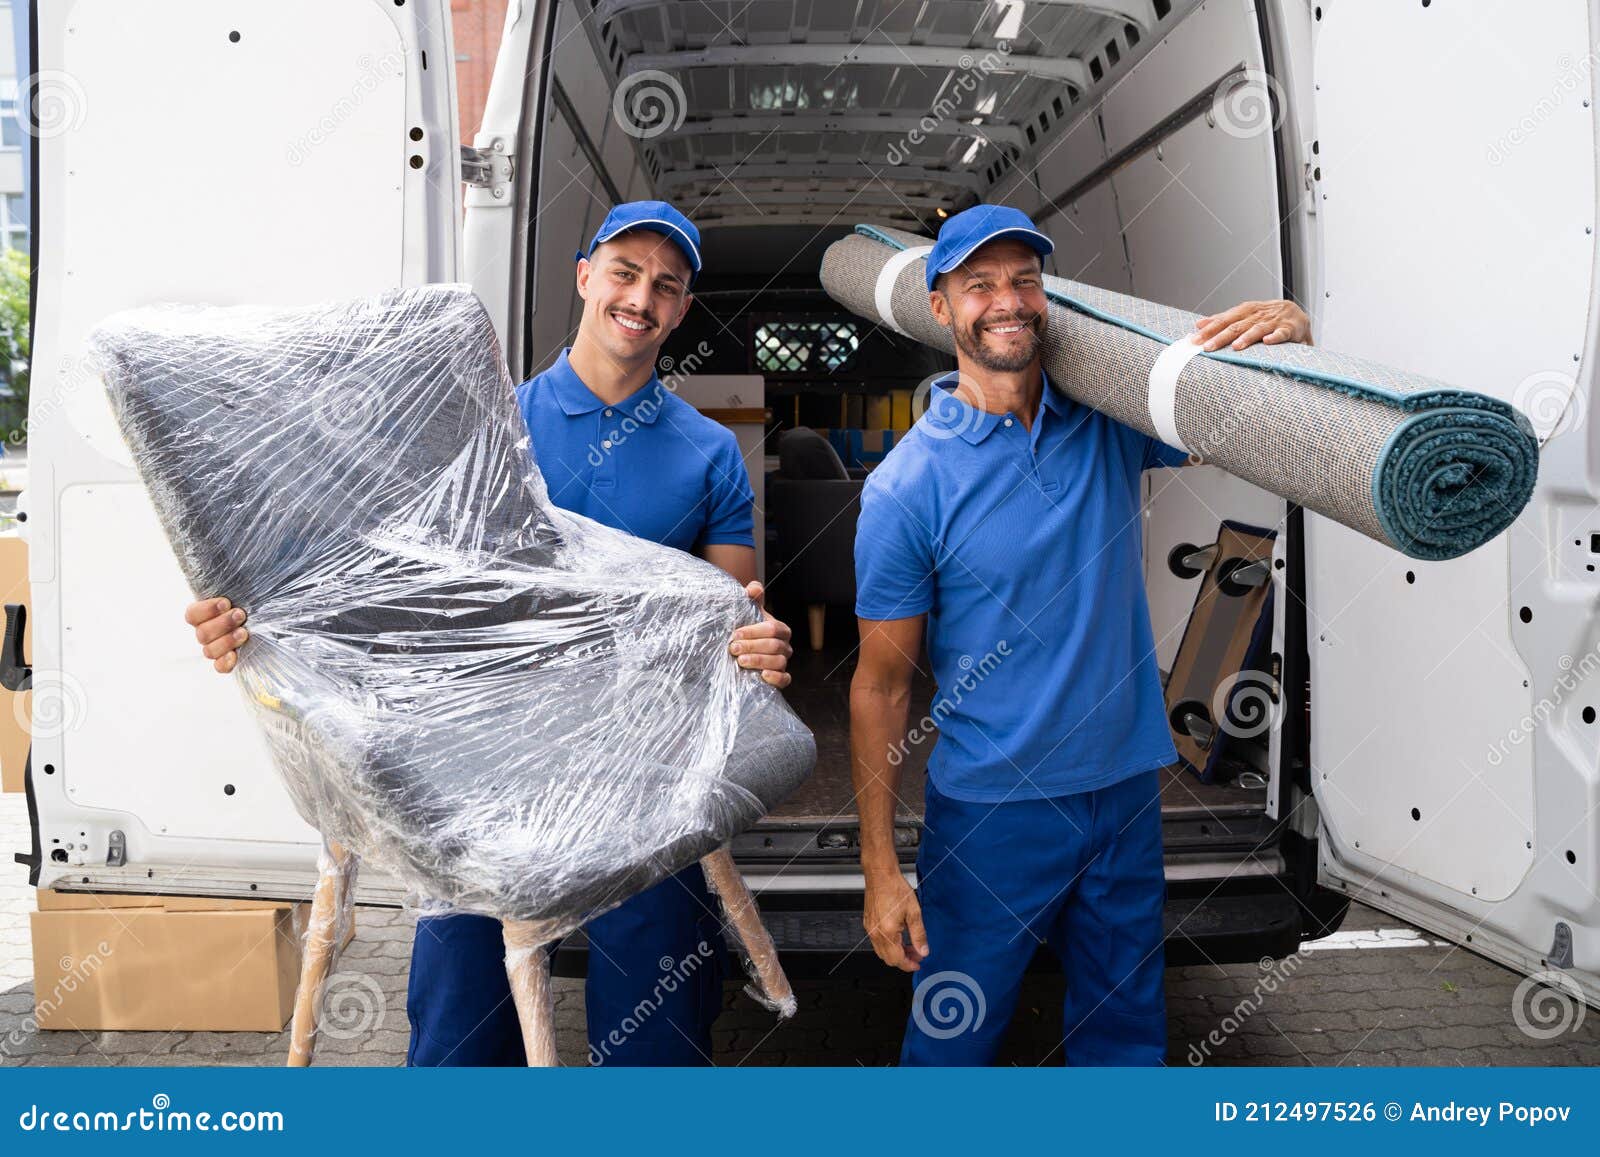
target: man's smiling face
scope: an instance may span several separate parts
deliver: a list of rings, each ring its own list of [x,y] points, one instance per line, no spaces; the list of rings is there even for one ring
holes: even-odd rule
[[[686,255],[666,236],[646,229],[634,229],[596,247],[591,257],[578,263],[577,291],[585,303],[579,329],[619,363],[653,362],[662,343],[683,319],[691,299],[688,288],[691,271]]]
[[[959,352],[982,368],[997,372],[1016,372],[1026,368],[1039,356],[1046,327],[1047,304],[1044,292],[1041,260],[1037,252],[1024,242],[1004,237],[981,246],[956,268],[940,276],[930,301],[936,320],[952,330]]]

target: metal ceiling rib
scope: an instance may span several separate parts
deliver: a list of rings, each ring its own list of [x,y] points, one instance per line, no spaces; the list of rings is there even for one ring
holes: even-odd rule
[[[868,172],[859,164],[804,164],[782,162],[774,164],[741,163],[731,168],[716,166],[667,170],[660,179],[657,187],[663,192],[673,192],[703,184],[721,186],[734,179],[767,178],[804,180],[816,177],[843,179],[875,179],[886,182],[924,184],[965,189],[975,194],[982,190],[982,180],[977,174],[962,170],[936,170],[912,166],[886,167],[882,172]]]
[[[630,107],[656,119],[625,125],[658,194],[676,198],[702,224],[810,223],[862,205],[875,215],[919,221],[972,204],[1059,125],[1071,119],[1141,43],[1148,48],[1193,0],[576,0],[610,80],[619,121]]]
[[[776,127],[785,134],[884,133],[903,136],[917,130],[931,136],[963,136],[1022,147],[1025,136],[1019,127],[997,123],[975,124],[953,118],[926,125],[919,116],[899,116],[889,113],[863,115],[808,111],[788,114],[780,118],[765,114],[731,114],[686,121],[678,127],[666,129],[657,139],[667,141],[683,137],[713,134],[766,134]]]
[[[1056,6],[1082,9],[1135,24],[1145,34],[1153,28],[1158,18],[1154,0],[1030,0],[1040,8]],[[595,20],[606,23],[625,13],[661,7],[670,0],[600,0],[595,6]],[[714,10],[720,7],[736,12],[756,3],[775,0],[723,0],[721,3],[709,3],[713,18],[723,20]],[[1003,20],[1006,3],[996,3],[991,6],[998,9],[992,21],[998,27]],[[776,0],[790,3],[794,0]]]
[[[647,71],[676,71],[685,69],[737,65],[744,67],[767,65],[817,65],[832,69],[856,66],[910,67],[922,71],[969,69],[975,65],[972,51],[956,48],[893,44],[837,44],[730,45],[658,54],[638,54],[627,58],[623,78]],[[1088,88],[1090,72],[1084,62],[1070,57],[1057,59],[1008,53],[997,56],[996,71],[1040,77]]]
[[[702,198],[697,205],[701,211],[714,212],[731,209],[749,210],[755,206],[794,206],[813,207],[820,203],[848,203],[864,207],[895,209],[913,212],[932,210],[943,206],[946,202],[943,197],[910,193],[874,192],[868,190],[844,188],[829,190],[760,189],[741,182],[738,190],[713,193]]]

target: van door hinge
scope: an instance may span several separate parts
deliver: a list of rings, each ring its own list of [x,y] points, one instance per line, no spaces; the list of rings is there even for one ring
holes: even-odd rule
[[[463,183],[470,186],[490,189],[495,198],[508,197],[514,173],[513,159],[498,148],[483,148],[463,145],[461,149],[461,166]]]

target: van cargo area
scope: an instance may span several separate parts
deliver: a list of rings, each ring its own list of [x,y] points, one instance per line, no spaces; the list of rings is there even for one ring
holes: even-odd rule
[[[924,408],[932,380],[954,368],[954,359],[849,313],[823,293],[817,275],[825,247],[864,222],[932,235],[946,216],[986,199],[1024,206],[1058,246],[1047,271],[1203,311],[1294,293],[1291,224],[1278,219],[1282,158],[1272,130],[1234,133],[1213,116],[1213,93],[1266,75],[1267,49],[1245,4],[1026,5],[1025,28],[1003,28],[1007,4],[921,4],[867,15],[842,2],[800,6],[763,0],[710,15],[685,5],[617,4],[611,21],[583,20],[583,6],[563,6],[554,37],[565,46],[586,38],[595,55],[557,53],[540,191],[523,372],[533,373],[564,347],[578,317],[570,292],[572,237],[588,235],[611,202],[652,195],[673,199],[702,229],[704,266],[689,315],[663,348],[662,381],[724,421],[766,412],[745,452],[757,493],[769,606],[796,631],[789,700],[816,735],[820,760],[810,782],[733,846],[788,959],[830,970],[871,952],[860,926],[859,836],[850,779],[848,690],[855,663],[853,542],[863,480]],[[1175,959],[1252,959],[1291,951],[1302,935],[1335,924],[1343,905],[1291,876],[1284,849],[1303,860],[1310,845],[1278,817],[1282,721],[1304,711],[1303,684],[1273,693],[1272,727],[1231,746],[1207,783],[1183,765],[1163,771],[1162,807],[1169,882],[1169,950]],[[1146,583],[1164,677],[1174,662],[1200,583],[1168,566],[1168,555],[1214,543],[1224,521],[1277,529],[1297,525],[1282,500],[1204,466],[1146,475]],[[919,728],[904,749],[897,839],[906,871],[913,871],[921,823],[923,775],[937,729]],[[828,442],[843,472],[820,474],[786,438],[800,432]],[[1212,191],[1236,220],[1215,222],[1193,197],[1156,196],[1175,180]],[[937,719],[939,692],[924,670],[916,684],[910,720]],[[884,60],[840,41],[892,41]],[[1285,625],[1280,614],[1271,661],[1283,674]],[[1280,558],[1291,557],[1293,531],[1278,535]],[[579,968],[572,941],[557,968]],[[1114,134],[1114,116],[1141,126]]]

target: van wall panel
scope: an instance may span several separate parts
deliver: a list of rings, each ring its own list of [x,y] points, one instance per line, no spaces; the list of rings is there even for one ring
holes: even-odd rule
[[[1592,371],[1576,359],[1595,341],[1590,326],[1596,200],[1593,33],[1586,5],[1549,5],[1537,22],[1508,6],[1397,6],[1380,21],[1334,5],[1316,29],[1324,339],[1330,345],[1519,403],[1546,435],[1536,492],[1526,513],[1503,537],[1451,563],[1413,564],[1321,518],[1308,518],[1309,605],[1333,630],[1312,633],[1311,662],[1317,716],[1312,755],[1335,789],[1319,802],[1345,871],[1361,880],[1409,873],[1437,883],[1428,899],[1474,912],[1483,900],[1515,899],[1483,914],[1488,924],[1547,951],[1556,918],[1576,929],[1575,959],[1581,967],[1600,967],[1595,901],[1596,808],[1600,806],[1595,731],[1578,710],[1596,703],[1593,556],[1595,430],[1584,396],[1562,409]]]
[[[1280,297],[1281,263],[1273,170],[1254,143],[1238,139],[1198,118],[1165,139],[1159,148],[1145,152],[1113,177],[1130,257],[1132,289],[1141,297],[1202,313],[1216,312],[1244,300]]]
[[[565,117],[551,104],[546,109],[546,140],[541,172],[535,276],[535,310],[529,345],[534,367],[542,368],[571,341],[582,309],[574,288],[574,256],[587,242],[611,207],[611,196],[590,165]],[[564,4],[557,28],[556,74],[610,177],[626,200],[643,199],[652,195],[632,140],[613,118],[608,81],[585,30],[577,26],[574,7]]]

